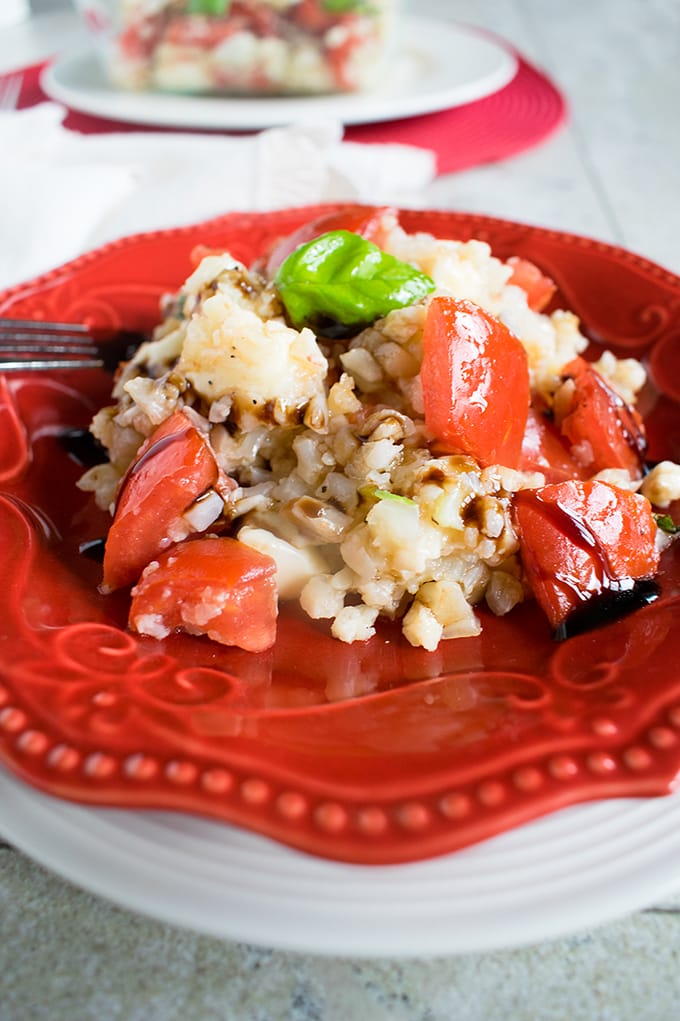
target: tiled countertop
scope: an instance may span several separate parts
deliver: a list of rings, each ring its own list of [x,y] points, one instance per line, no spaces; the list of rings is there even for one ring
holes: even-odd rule
[[[658,906],[593,931],[523,949],[431,959],[373,960],[315,957],[232,943],[186,932],[127,912],[70,886],[6,847],[0,850],[0,1018],[4,1021],[455,1021],[675,1021],[680,1003],[680,908]]]
[[[174,928],[115,907],[62,881],[5,844],[0,844],[0,1021],[353,1021],[640,1021],[673,1021],[680,1016],[680,896],[597,929],[523,949],[431,959],[369,960],[316,957],[235,944]],[[541,146],[505,162],[438,179],[425,200],[429,206],[477,211],[585,234],[624,245],[680,273],[680,7],[675,0],[576,0],[568,4],[547,0],[427,0],[426,12],[482,24],[514,43],[525,56],[548,71],[570,98],[570,124]]]

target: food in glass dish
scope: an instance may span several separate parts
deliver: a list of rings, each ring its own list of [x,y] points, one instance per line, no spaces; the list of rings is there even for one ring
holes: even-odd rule
[[[200,94],[319,94],[363,90],[379,83],[393,19],[393,0],[107,0],[79,0],[86,19],[101,40],[108,39],[106,54],[109,75],[115,84],[124,88]]]
[[[552,308],[555,284],[534,265],[519,258],[500,260],[482,240],[464,242],[404,231],[393,209],[351,207],[326,215],[281,240],[249,268],[222,251],[196,250],[194,270],[177,293],[164,299],[161,325],[117,375],[112,404],[96,414],[91,428],[108,459],[88,471],[80,482],[113,517],[104,552],[103,589],[131,588],[130,627],[159,639],[178,629],[257,652],[274,644],[279,603],[293,599],[311,619],[328,622],[333,637],[347,643],[370,639],[383,616],[398,621],[411,645],[433,651],[441,641],[477,635],[481,628],[479,605],[500,616],[534,597],[560,639],[654,598],[659,559],[678,531],[667,509],[680,497],[680,465],[645,465],[645,426],[634,404],[646,377],[640,362],[604,351],[596,363],[585,359],[588,342],[572,312]]]

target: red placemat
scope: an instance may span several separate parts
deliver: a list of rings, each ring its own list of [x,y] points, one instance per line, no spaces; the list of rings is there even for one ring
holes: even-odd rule
[[[479,164],[506,159],[543,141],[565,121],[566,103],[563,95],[546,75],[517,54],[518,72],[508,85],[488,97],[444,111],[385,122],[346,127],[344,140],[365,143],[403,143],[431,149],[436,153],[438,174],[462,170]],[[138,126],[86,114],[69,109],[64,124],[70,129],[83,133],[141,130]],[[26,108],[48,99],[39,84],[43,63],[24,69],[19,108]],[[166,127],[155,129],[143,129],[168,131]]]
[[[346,130],[345,139],[365,143],[380,143],[397,142],[431,149],[436,153],[438,174],[463,170],[483,163],[504,160],[542,142],[565,122],[567,111],[566,100],[560,91],[543,73],[517,54],[518,72],[508,85],[488,97],[445,111],[377,124],[354,126]]]

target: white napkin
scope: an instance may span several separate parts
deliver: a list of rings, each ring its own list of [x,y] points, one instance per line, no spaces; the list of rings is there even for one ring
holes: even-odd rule
[[[56,103],[44,103],[23,111],[0,113],[0,288],[31,278],[95,246],[127,234],[187,224],[232,211],[261,211],[330,201],[352,201],[415,207],[422,205],[424,191],[435,176],[435,156],[431,151],[400,144],[366,145],[344,142],[340,123],[301,124],[240,137],[214,135],[131,132],[85,136],[63,128],[64,109]]]

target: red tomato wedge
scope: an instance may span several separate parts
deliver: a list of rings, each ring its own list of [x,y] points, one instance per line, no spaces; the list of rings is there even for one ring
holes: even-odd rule
[[[547,276],[532,262],[516,255],[507,259],[507,264],[512,267],[513,271],[508,283],[518,286],[526,293],[529,307],[535,311],[542,311],[550,302],[556,290],[556,286],[553,280]]]
[[[562,432],[572,445],[572,453],[591,475],[607,468],[626,468],[635,479],[642,476],[646,443],[644,425],[640,415],[615,392],[600,373],[581,357],[577,357],[565,366],[562,374],[564,379],[573,381],[573,392],[570,403],[559,424]]]
[[[276,567],[273,559],[232,538],[213,537],[190,539],[161,553],[147,568],[133,590],[129,621],[130,627],[139,633],[162,639],[175,630],[206,635],[214,641],[253,652],[262,652],[275,643],[278,607],[277,600]]]
[[[105,545],[103,572],[103,588],[111,590],[131,584],[136,581],[147,564],[175,539],[182,514],[208,489],[230,481],[221,474],[213,453],[205,438],[184,412],[177,411],[162,423],[142,445],[120,485],[114,517]]]
[[[596,617],[608,614],[618,615],[649,599],[654,589],[637,583],[652,580],[659,566],[659,555],[655,541],[657,529],[649,502],[641,496],[600,481],[590,480],[562,482],[534,490],[519,491],[514,498],[514,514],[520,541],[521,557],[527,579],[537,600],[560,638],[602,621]]]
[[[228,20],[243,18],[245,28],[260,38],[276,36],[281,32],[283,27],[279,25],[280,19],[274,5],[253,4],[251,0],[247,2],[239,2],[239,0],[232,0],[228,10]]]
[[[423,357],[421,376],[426,425],[436,440],[446,451],[469,454],[483,466],[499,463],[512,468],[518,467],[530,401],[529,374],[526,353],[521,343],[502,322],[472,302],[445,297],[434,297],[428,309],[423,334]]]
[[[247,20],[242,17],[236,17],[225,20],[206,17],[200,18],[189,16],[172,18],[164,28],[160,42],[170,45],[179,46],[190,46],[200,48],[209,49],[216,47],[235,34],[248,28]]]
[[[219,256],[225,254],[224,248],[216,248],[203,244],[197,244],[191,251],[189,257],[189,261],[192,268],[196,268],[204,258],[212,256]]]
[[[396,210],[391,207],[383,207],[356,205],[348,205],[338,210],[324,214],[304,224],[294,232],[276,242],[266,259],[265,275],[269,279],[273,279],[278,269],[288,255],[302,245],[329,231],[346,230],[357,234],[380,247],[384,239],[383,217],[387,214],[396,214]]]
[[[156,15],[150,15],[135,24],[131,25],[122,31],[118,40],[118,45],[122,53],[129,59],[146,60],[151,56],[163,33],[163,19]],[[97,24],[96,16],[89,15],[85,15],[93,31],[101,31],[101,26]],[[108,17],[106,21],[108,31]]]
[[[300,0],[289,8],[291,20],[296,22],[307,31],[313,34],[322,35],[340,21],[338,15],[331,10],[326,10],[323,4],[316,0]]]
[[[541,472],[544,476],[547,484],[586,477],[583,468],[571,454],[568,443],[551,421],[540,411],[531,406],[528,415],[519,464],[520,470]]]

